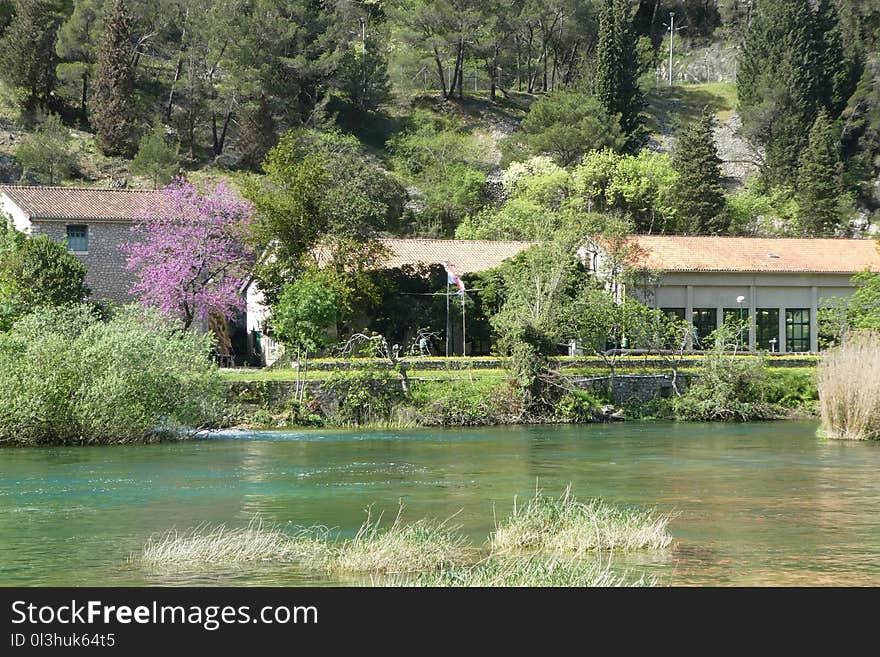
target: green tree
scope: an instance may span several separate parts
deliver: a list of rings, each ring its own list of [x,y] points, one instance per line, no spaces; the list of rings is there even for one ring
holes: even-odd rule
[[[114,0],[104,22],[104,35],[98,59],[92,98],[89,106],[91,123],[95,130],[97,145],[104,154],[131,157],[134,151],[133,139],[136,126],[134,99],[134,82],[131,64],[132,52],[130,19],[123,0]]]
[[[0,41],[0,67],[4,81],[22,97],[22,108],[31,112],[38,106],[46,106],[55,85],[55,66],[57,58],[55,51],[55,41],[59,18],[54,3],[49,0],[15,0],[15,16]]]
[[[610,116],[619,116],[620,127],[627,140],[628,150],[637,151],[645,141],[642,112],[645,105],[644,98],[638,83],[639,62],[634,33],[631,22],[631,3],[627,0],[603,0],[599,15],[599,30],[595,64],[594,93]]]
[[[28,240],[14,236],[14,229],[4,228],[4,243],[13,245],[0,252],[0,328],[6,329],[18,318],[42,306],[60,306],[82,302],[91,293],[85,283],[86,266],[62,245],[44,234]]]
[[[161,122],[157,121],[154,129],[141,137],[137,152],[133,160],[131,168],[134,173],[146,176],[151,180],[153,187],[157,188],[170,182],[179,170],[179,150],[167,143],[165,136],[165,130]]]
[[[569,89],[553,91],[532,104],[528,114],[522,122],[520,131],[514,138],[520,141],[529,155],[549,154],[560,166],[567,167],[579,161],[585,153],[607,147],[616,150],[622,148],[626,140],[620,129],[619,115],[610,115],[598,100],[581,91]]]
[[[823,1],[818,8],[824,15],[815,13],[809,0],[762,0],[754,10],[739,57],[737,79],[739,109],[747,136],[765,149],[764,175],[773,184],[795,182],[800,154],[807,144],[809,132],[818,111],[823,108],[836,112],[854,85],[845,79],[854,73],[845,71],[844,57],[840,49],[836,18],[829,3]]]
[[[721,169],[713,132],[714,116],[705,110],[701,118],[685,127],[678,134],[672,160],[672,166],[679,175],[672,189],[672,206],[676,212],[679,231],[699,234],[724,232],[727,227],[724,220],[725,198],[721,182]]]
[[[833,235],[839,224],[838,201],[841,191],[838,175],[839,154],[836,133],[827,113],[823,109],[817,117],[810,131],[808,145],[801,154],[797,183],[797,196],[799,204],[798,226],[803,235]]]
[[[821,105],[828,109],[832,115],[837,115],[844,107],[847,101],[854,91],[862,70],[861,56],[856,48],[846,48],[843,39],[843,32],[836,0],[818,0],[813,23],[818,51],[819,83],[819,98]]]
[[[853,283],[856,287],[856,291],[850,299],[848,313],[852,327],[859,330],[871,330],[880,331],[880,274],[876,273],[864,272],[853,277]]]
[[[487,174],[492,165],[486,144],[466,130],[460,121],[420,111],[413,114],[410,128],[392,138],[389,143],[395,171],[403,181],[417,190],[414,194],[415,216],[419,229],[423,232],[445,235],[451,234],[462,217],[476,212],[484,205]]]
[[[366,52],[360,43],[347,49],[342,55],[336,75],[336,85],[350,100],[358,108],[365,111],[373,111],[391,98],[391,84],[387,68],[387,61],[381,50],[381,43],[371,36],[366,43]]]
[[[260,215],[253,234],[258,246],[264,253],[257,274],[260,286],[270,304],[278,299],[285,284],[296,279],[318,253],[312,250],[319,244],[321,262],[351,282],[349,274],[358,279],[372,261],[381,256],[375,236],[395,224],[402,210],[404,193],[400,185],[378,166],[365,157],[355,139],[337,133],[323,134],[312,131],[297,130],[286,133],[269,153],[263,166],[266,175],[249,179],[245,186],[245,195],[253,201]]]
[[[97,59],[99,46],[103,29],[104,0],[80,0],[75,3],[71,14],[58,30],[55,48],[57,54],[62,60],[57,67],[57,77],[62,84],[58,91],[63,91],[64,82],[73,87],[78,88],[80,111],[82,118],[86,118],[89,85]]]
[[[312,268],[305,271],[299,278],[285,286],[280,298],[273,308],[271,323],[273,333],[284,343],[302,352],[313,352],[332,343],[334,339],[329,330],[334,327],[337,317],[337,293],[330,275],[322,270]]]
[[[71,149],[69,131],[62,123],[58,114],[50,114],[37,131],[26,138],[16,151],[15,156],[23,168],[23,175],[34,174],[42,181],[50,185],[57,184],[69,175],[74,161],[74,156]]]

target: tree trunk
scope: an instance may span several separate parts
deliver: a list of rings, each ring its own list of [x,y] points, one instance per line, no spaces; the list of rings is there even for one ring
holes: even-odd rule
[[[83,121],[85,121],[87,116],[87,104],[88,82],[88,73],[84,71],[82,78],[81,101],[80,113],[81,113]]]
[[[439,55],[436,45],[433,48],[435,62],[438,70],[439,80],[440,80],[442,96],[445,98],[449,97],[447,93],[446,80],[444,73],[443,64],[442,60]]]

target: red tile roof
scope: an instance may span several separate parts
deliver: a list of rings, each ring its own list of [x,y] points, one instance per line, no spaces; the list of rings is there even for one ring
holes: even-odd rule
[[[485,271],[496,267],[506,260],[535,244],[534,242],[512,241],[422,239],[381,239],[382,242],[391,252],[387,260],[383,262],[383,267],[388,268],[400,267],[405,264],[438,264],[445,261],[451,263],[459,274]]]
[[[629,241],[645,253],[640,264],[649,269],[673,272],[704,271],[709,272],[787,272],[852,273],[866,270],[880,271],[880,253],[877,240],[868,239],[806,238],[778,238],[694,236],[635,235]]]
[[[149,216],[150,208],[156,203],[156,192],[152,190],[111,189],[39,186],[2,185],[0,190],[33,219],[87,219],[111,221],[143,219]]]

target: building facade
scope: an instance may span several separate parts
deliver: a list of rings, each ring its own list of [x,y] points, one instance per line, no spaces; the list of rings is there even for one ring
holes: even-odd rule
[[[126,257],[119,245],[131,240],[131,227],[136,222],[146,219],[157,200],[156,191],[145,190],[106,189],[7,185],[0,187],[0,209],[15,228],[32,237],[44,234],[56,240],[66,242],[68,247],[87,267],[86,282],[92,292],[92,299],[126,303],[132,301],[128,292],[134,282],[134,275],[125,269]]]
[[[693,323],[696,331],[696,347],[701,347],[700,340],[720,326],[727,317],[748,322],[748,348],[778,353],[818,352],[818,311],[850,296],[855,289],[850,279],[861,271],[880,272],[880,254],[877,241],[859,239],[718,237],[714,236],[632,236],[628,242],[637,266],[654,275],[643,277],[647,284],[628,291],[642,302]]]

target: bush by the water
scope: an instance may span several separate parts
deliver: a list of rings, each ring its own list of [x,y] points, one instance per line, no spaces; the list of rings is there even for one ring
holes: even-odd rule
[[[55,308],[43,308],[19,320],[0,338],[0,444],[99,444],[138,442],[187,432],[214,424],[222,414],[222,385],[211,359],[212,339],[205,335],[182,332],[156,312],[137,307],[125,308],[104,322],[88,304]]]
[[[770,419],[777,417],[778,413],[767,400],[767,371],[762,359],[727,356],[715,353],[708,356],[698,375],[685,394],[673,400],[673,412],[677,419],[689,421],[743,421]]]
[[[880,439],[880,333],[873,332],[851,334],[841,345],[826,352],[819,364],[817,375],[821,414],[824,433],[830,438],[851,439]]]
[[[672,539],[666,528],[671,517],[647,511],[623,509],[608,504],[596,498],[582,503],[574,497],[569,486],[558,499],[537,492],[524,506],[514,505],[513,514],[500,523],[491,538],[491,548],[497,552],[520,551],[541,551],[576,554],[599,550],[626,550],[667,547]]]

